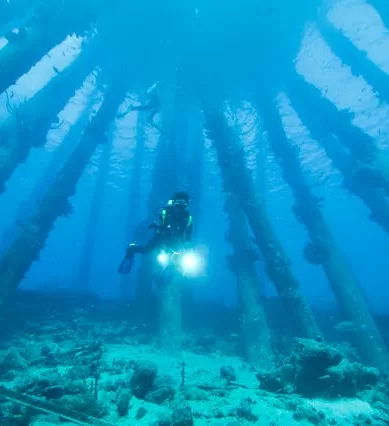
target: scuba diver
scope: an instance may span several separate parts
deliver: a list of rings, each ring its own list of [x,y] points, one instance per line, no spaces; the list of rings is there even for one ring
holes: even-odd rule
[[[161,132],[161,130],[154,120],[155,115],[160,111],[161,107],[159,92],[160,82],[156,81],[146,92],[148,100],[145,104],[136,106],[131,105],[127,108],[125,112],[118,114],[118,118],[122,118],[130,112],[135,111],[150,111],[148,119],[148,122],[159,131]]]
[[[191,241],[193,224],[193,220],[188,208],[189,196],[187,192],[178,192],[173,195],[164,208],[162,208],[159,214],[158,223],[152,223],[148,229],[154,229],[154,235],[147,244],[143,246],[132,243],[128,246],[125,256],[120,264],[118,272],[124,274],[129,273],[133,266],[135,254],[146,254],[156,249],[162,248],[165,246],[172,248],[186,246]]]

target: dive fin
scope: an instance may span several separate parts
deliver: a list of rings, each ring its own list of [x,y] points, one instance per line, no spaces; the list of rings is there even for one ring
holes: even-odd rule
[[[125,256],[122,260],[119,266],[118,271],[121,274],[127,274],[131,272],[134,262],[134,256]]]

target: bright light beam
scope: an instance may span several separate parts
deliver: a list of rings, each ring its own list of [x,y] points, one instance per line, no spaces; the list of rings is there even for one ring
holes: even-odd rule
[[[193,276],[195,275],[199,275],[202,270],[202,260],[200,256],[196,253],[194,252],[187,252],[182,255],[181,262],[181,267],[185,275],[189,275]]]
[[[159,253],[157,257],[157,260],[160,265],[165,268],[168,265],[169,261],[169,257],[166,252],[163,251]]]

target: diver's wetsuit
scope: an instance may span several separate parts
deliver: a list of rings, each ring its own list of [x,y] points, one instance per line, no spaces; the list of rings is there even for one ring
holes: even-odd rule
[[[160,247],[178,244],[184,244],[191,240],[193,224],[192,223],[192,217],[188,209],[187,204],[173,204],[169,205],[162,209],[160,215],[158,224],[153,224],[149,227],[155,229],[155,234],[147,244],[143,246],[132,244],[131,243],[127,250],[127,257],[132,257],[135,253],[146,254]]]

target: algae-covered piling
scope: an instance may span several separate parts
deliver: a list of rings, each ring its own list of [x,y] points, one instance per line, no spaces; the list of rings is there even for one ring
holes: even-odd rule
[[[261,92],[260,111],[266,129],[268,133],[270,144],[275,153],[283,172],[284,178],[289,185],[294,195],[295,203],[294,211],[297,218],[306,228],[311,240],[308,246],[315,255],[315,261],[322,266],[345,320],[351,321],[359,326],[354,339],[360,354],[367,363],[386,371],[389,367],[389,356],[383,339],[376,325],[362,293],[361,287],[345,257],[338,246],[329,228],[321,211],[319,199],[314,196],[304,176],[299,162],[297,149],[287,138],[278,112],[271,97]]]
[[[102,104],[98,112],[85,129],[78,145],[62,168],[58,172],[56,178],[38,205],[35,212],[24,226],[23,230],[7,251],[0,261],[0,306],[4,305],[8,298],[17,287],[34,261],[38,259],[40,250],[44,247],[46,240],[58,217],[69,212],[69,199],[75,192],[77,183],[81,176],[97,145],[104,140],[104,133],[114,116],[125,93],[125,87],[114,83],[106,93]]]
[[[222,178],[237,197],[240,205],[247,217],[250,226],[255,236],[256,242],[261,251],[265,261],[268,275],[274,284],[284,304],[285,309],[295,327],[296,333],[300,336],[317,337],[320,333],[317,325],[307,301],[304,296],[300,294],[299,285],[290,268],[290,262],[275,234],[268,219],[263,205],[256,193],[251,175],[245,164],[243,149],[236,139],[232,131],[227,125],[225,118],[220,111],[206,107],[206,126],[208,130],[218,157],[218,161],[221,172]]]

